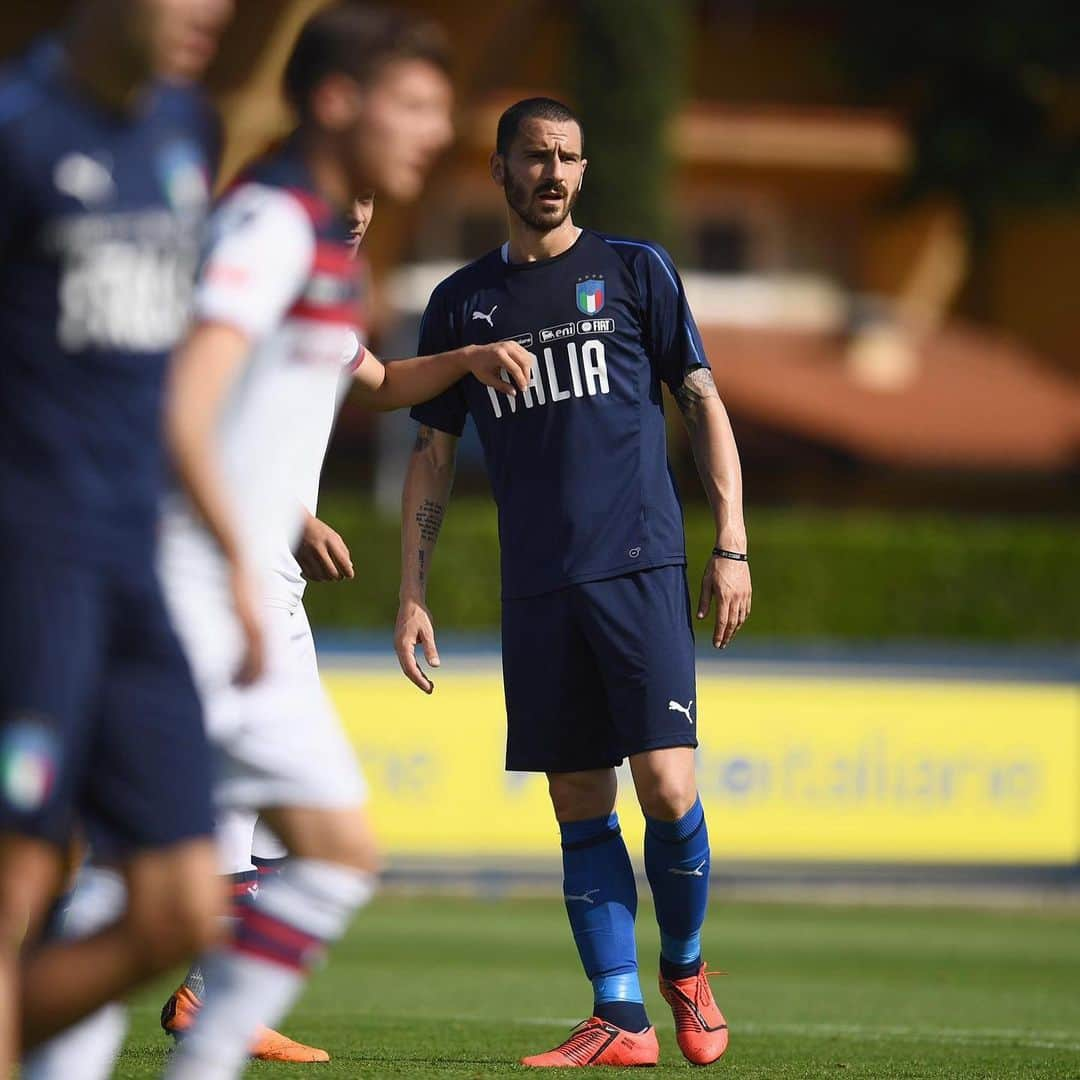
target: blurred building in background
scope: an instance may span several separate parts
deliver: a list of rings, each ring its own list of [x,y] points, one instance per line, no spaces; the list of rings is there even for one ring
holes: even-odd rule
[[[946,15],[923,4],[905,5],[905,14],[866,17],[858,6],[837,0],[796,4],[749,0],[675,3],[513,2],[467,7],[436,0],[399,0],[399,5],[439,17],[453,39],[458,66],[460,139],[416,209],[381,205],[368,243],[378,287],[376,323],[386,352],[409,353],[429,290],[444,274],[502,242],[504,202],[488,177],[487,162],[500,109],[521,96],[538,92],[567,97],[589,119],[603,98],[602,123],[588,133],[595,176],[636,125],[658,123],[657,153],[629,156],[607,193],[644,184],[679,264],[739,435],[752,500],[773,503],[921,505],[999,509],[1076,509],[1080,458],[1080,195],[1066,183],[1030,182],[1059,153],[1063,177],[1076,179],[1080,89],[1052,42],[1079,28],[1070,5],[1054,3],[976,18]],[[225,176],[281,135],[291,121],[277,89],[282,65],[300,24],[323,0],[242,0],[210,81],[226,122]],[[376,445],[373,419],[347,409],[331,462],[331,477],[368,471]],[[4,15],[3,46],[10,52],[33,32],[59,22],[67,3],[48,1]],[[400,418],[379,439],[384,503],[397,488],[394,457],[408,441]],[[587,196],[579,219],[617,231],[632,230]],[[652,81],[667,95],[641,119],[640,85]],[[955,162],[937,145],[950,133],[958,149]]]

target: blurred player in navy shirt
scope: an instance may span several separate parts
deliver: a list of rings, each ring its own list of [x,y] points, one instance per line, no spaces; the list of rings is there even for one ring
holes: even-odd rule
[[[0,1074],[5,1076],[15,1052],[17,955],[28,943],[22,977],[24,1037],[29,1045],[204,945],[214,932],[217,903],[209,798],[209,766],[199,707],[188,668],[169,624],[155,574],[155,542],[163,466],[160,414],[167,358],[183,329],[216,155],[216,126],[200,98],[183,84],[202,74],[232,9],[231,0],[86,0],[61,38],[44,40],[0,76],[0,579],[5,597],[0,620]],[[127,918],[76,945],[32,946],[48,904],[61,882],[65,852],[77,823],[98,856],[121,866],[131,896]]]
[[[585,175],[582,126],[566,105],[539,97],[517,103],[502,116],[490,168],[508,203],[509,241],[439,284],[424,315],[419,349],[423,354],[500,339],[515,339],[536,356],[529,389],[515,399],[500,398],[469,377],[412,413],[421,424],[405,483],[403,503],[403,580],[395,643],[404,672],[427,693],[434,688],[413,655],[418,643],[433,666],[439,661],[425,595],[431,560],[452,483],[455,444],[469,415],[477,426],[499,515],[503,608],[502,647],[508,724],[507,769],[546,772],[562,839],[566,907],[578,950],[594,990],[593,1014],[556,1050],[524,1059],[533,1066],[655,1065],[659,1049],[643,1005],[635,947],[636,883],[615,813],[616,766],[627,757],[646,822],[645,860],[661,935],[660,987],[674,1014],[680,1050],[698,1065],[718,1059],[727,1047],[727,1026],[711,994],[699,943],[708,894],[709,844],[694,773],[698,718],[681,506],[667,462],[661,385],[667,385],[681,410],[716,522],[716,545],[705,568],[697,611],[701,619],[716,602],[714,645],[724,648],[750,612],[750,592],[738,451],[677,271],[665,251],[652,243],[603,235],[576,227],[570,215]]]

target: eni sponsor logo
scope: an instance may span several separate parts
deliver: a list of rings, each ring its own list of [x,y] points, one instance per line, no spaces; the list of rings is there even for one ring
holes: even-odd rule
[[[560,325],[544,328],[539,331],[538,336],[540,344],[545,344],[575,336],[576,330],[574,322]]]

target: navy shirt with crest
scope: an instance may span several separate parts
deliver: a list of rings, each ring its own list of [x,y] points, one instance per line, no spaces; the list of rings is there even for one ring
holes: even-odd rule
[[[70,81],[63,47],[50,38],[0,74],[0,420],[0,540],[32,536],[35,548],[94,561],[143,558],[154,537],[163,476],[161,405],[167,359],[186,324],[217,148],[217,130],[212,113],[194,90],[160,84],[148,90],[131,113],[114,112],[91,100]]]
[[[709,365],[679,277],[667,253],[655,244],[583,231],[569,250],[549,260],[519,264],[507,262],[505,246],[470,264],[442,282],[433,293],[421,325],[419,352],[425,355],[477,343],[515,338],[536,356],[530,388],[513,399],[498,395],[470,375],[411,413],[421,424],[458,436],[470,414],[476,423],[498,511],[504,598],[513,599],[645,569],[686,563],[680,501],[667,459],[661,382],[676,390],[690,370]]]

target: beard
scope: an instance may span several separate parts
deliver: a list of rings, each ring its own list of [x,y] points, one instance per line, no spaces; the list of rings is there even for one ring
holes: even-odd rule
[[[579,191],[568,192],[565,184],[549,181],[531,189],[527,185],[514,180],[507,170],[503,186],[507,203],[526,225],[537,232],[546,233],[559,227],[569,216],[578,198]],[[549,206],[539,201],[539,196],[547,192],[555,192],[565,199],[562,205]]]

